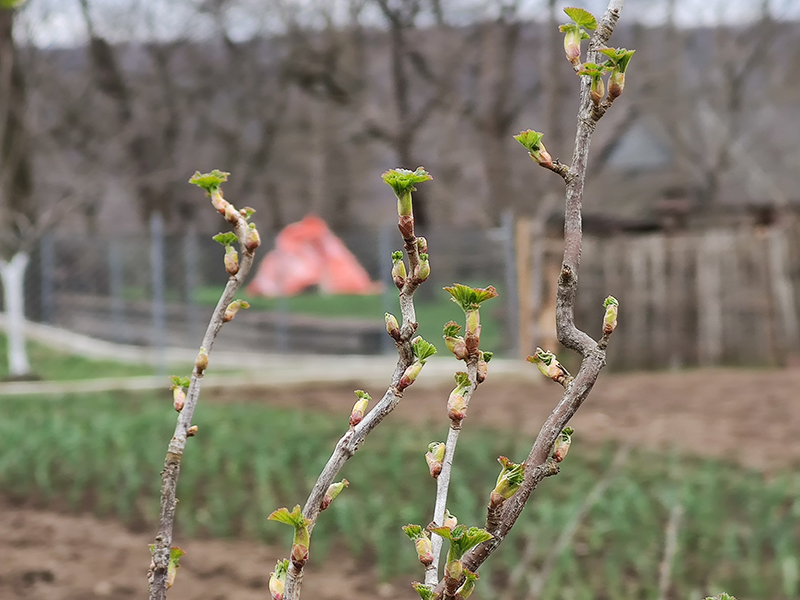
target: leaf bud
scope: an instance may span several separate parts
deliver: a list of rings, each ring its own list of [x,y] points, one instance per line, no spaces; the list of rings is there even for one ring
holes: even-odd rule
[[[419,255],[428,252],[428,243],[425,237],[421,236],[417,238],[417,246]]]
[[[535,364],[542,374],[556,382],[565,385],[573,379],[568,372],[558,361],[553,353],[543,351],[541,348],[537,348],[536,353],[532,356],[528,356],[526,360]]]
[[[395,251],[392,255],[393,266],[392,269],[392,277],[395,284],[398,289],[402,289],[407,275],[405,264],[403,261],[403,255],[401,251]]]
[[[605,311],[603,323],[603,335],[610,335],[615,329],[617,325],[617,321],[619,302],[612,296],[608,296],[604,302]]]
[[[228,305],[223,316],[223,322],[230,322],[235,316],[240,309],[248,309],[250,306],[248,302],[241,300],[235,300]]]
[[[438,477],[442,469],[445,455],[446,447],[445,443],[441,442],[433,442],[429,445],[425,458],[428,465],[431,476],[435,479]]]
[[[361,422],[367,410],[368,403],[371,399],[370,395],[362,390],[356,390],[355,393],[358,399],[355,403],[352,409],[349,422],[352,429]]]
[[[184,551],[177,547],[171,547],[167,575],[166,588],[169,589],[174,585],[179,567],[179,559],[186,554]]]
[[[409,524],[402,528],[408,537],[414,542],[419,562],[425,566],[430,566],[433,562],[433,557],[432,544],[428,532],[418,525]]]
[[[194,425],[187,428],[186,433],[187,437],[192,437],[196,435],[198,431],[198,426]]]
[[[238,252],[231,246],[227,246],[224,258],[224,263],[226,271],[229,275],[233,276],[237,274],[239,269],[239,265]]]
[[[205,348],[201,347],[195,361],[195,367],[199,374],[201,374],[207,369],[209,362],[209,357],[208,353]]]
[[[283,600],[283,596],[285,588],[285,581],[288,569],[289,563],[288,559],[277,560],[274,572],[270,573],[269,588],[272,600]]]
[[[419,374],[423,365],[421,361],[415,361],[405,370],[397,386],[398,391],[402,391],[414,382]]]
[[[412,586],[418,594],[422,600],[434,600],[437,596],[433,589],[432,590],[432,585],[428,585],[418,582],[413,582]]]
[[[569,427],[565,427],[557,438],[553,448],[553,458],[558,462],[562,462],[568,452],[571,442],[571,437],[574,432],[573,428]]]
[[[173,387],[173,394],[174,408],[177,412],[181,412],[185,405],[186,398],[186,394],[182,387]]]
[[[344,479],[340,482],[331,484],[328,488],[321,502],[320,510],[324,510],[328,508],[332,502],[341,492],[344,488],[349,487],[349,483],[347,479]]]
[[[418,281],[423,282],[427,280],[430,274],[430,267],[429,258],[428,254],[423,253],[419,255],[420,262],[417,269],[416,278]]]
[[[456,424],[461,422],[467,415],[467,405],[461,388],[456,388],[450,395],[447,403],[448,413],[448,418]]]
[[[261,245],[261,241],[259,233],[256,228],[254,223],[250,223],[245,238],[245,247],[248,252],[252,253]]]
[[[525,463],[514,463],[504,456],[499,456],[498,461],[502,467],[495,486],[490,496],[490,508],[501,506],[508,499],[515,494],[523,482],[525,470]]]
[[[386,332],[394,339],[399,341],[401,334],[398,321],[396,317],[390,313],[386,312],[385,316]]]

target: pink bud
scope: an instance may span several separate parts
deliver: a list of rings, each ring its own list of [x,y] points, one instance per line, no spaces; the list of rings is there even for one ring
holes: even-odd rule
[[[174,407],[177,412],[181,412],[184,407],[186,399],[186,395],[182,387],[174,387],[173,390]]]
[[[246,235],[245,242],[245,247],[248,252],[252,253],[260,246],[261,242],[259,233],[252,223],[251,224]]]
[[[238,273],[239,267],[238,252],[231,246],[227,246],[224,258],[224,263],[226,271],[229,275],[233,276]]]

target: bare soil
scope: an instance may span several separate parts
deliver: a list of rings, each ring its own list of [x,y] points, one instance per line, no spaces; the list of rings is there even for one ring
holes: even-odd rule
[[[800,464],[800,444],[796,443],[800,426],[800,369],[752,371],[718,369],[676,373],[613,375],[604,372],[590,398],[572,422],[580,441],[624,440],[651,449],[675,449],[690,454],[710,455],[768,471]],[[85,516],[69,516],[0,504],[0,599],[82,600],[144,598],[151,533],[132,533],[116,523]],[[189,540],[181,546],[186,551],[175,587],[170,592],[170,600],[262,600],[269,597],[267,582],[271,566],[286,549],[269,547],[249,541]],[[559,397],[559,386],[495,379],[490,376],[471,403],[467,425],[501,428],[534,438],[542,421]],[[378,585],[372,573],[356,564],[344,551],[336,559],[309,568],[304,585],[305,597],[320,600],[395,598],[414,597],[405,581]],[[250,401],[347,414],[354,400],[351,386],[277,390],[238,390],[229,397],[216,395],[216,401]],[[392,418],[421,423],[443,419],[448,388],[411,387]],[[373,389],[372,396],[380,396],[383,390]]]

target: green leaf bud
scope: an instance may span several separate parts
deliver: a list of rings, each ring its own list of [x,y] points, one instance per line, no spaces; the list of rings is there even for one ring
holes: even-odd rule
[[[237,274],[239,269],[239,263],[238,252],[231,246],[226,246],[226,252],[224,258],[224,263],[226,271],[229,275],[233,276]]]
[[[270,573],[269,588],[272,600],[283,600],[283,596],[285,588],[285,581],[288,570],[289,563],[288,559],[277,560],[274,572]]]
[[[223,322],[228,322],[232,320],[240,309],[248,309],[250,306],[248,302],[241,300],[235,300],[229,304],[225,311],[223,318]]]
[[[443,466],[443,461],[445,456],[446,446],[444,442],[433,442],[428,446],[428,450],[425,456],[426,461],[429,467],[430,474],[434,479],[438,478]]]
[[[248,228],[245,239],[245,248],[248,252],[252,254],[261,244],[260,234],[256,228],[254,223],[249,223]]]
[[[554,444],[552,456],[558,462],[562,462],[568,452],[574,431],[571,427],[566,427],[557,438]]]
[[[349,483],[347,479],[343,479],[341,482],[330,484],[321,503],[320,510],[324,510],[328,508],[332,502],[341,492],[344,488],[349,487]]]
[[[401,334],[398,321],[395,316],[387,312],[385,315],[386,332],[395,340],[399,340]]]
[[[349,422],[352,429],[361,422],[367,410],[368,403],[371,399],[370,395],[362,390],[356,390],[355,393],[358,399],[352,409]]]
[[[617,325],[617,319],[618,315],[619,303],[613,296],[608,296],[604,302],[605,312],[603,322],[603,335],[610,335],[615,329]]]
[[[179,559],[186,554],[184,551],[177,547],[171,547],[168,567],[166,588],[169,589],[174,585],[177,574],[177,571],[179,567]]]
[[[558,361],[554,354],[545,351],[538,347],[534,356],[527,356],[527,361],[536,364],[541,373],[560,384],[564,385],[573,378],[568,372]]]

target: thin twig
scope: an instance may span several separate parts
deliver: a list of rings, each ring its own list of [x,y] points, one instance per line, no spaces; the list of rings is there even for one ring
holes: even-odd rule
[[[452,467],[456,447],[462,424],[456,426],[451,422],[446,443],[446,449],[441,471],[437,478],[437,486],[433,522],[439,525],[443,524],[445,513]],[[426,568],[425,575],[425,584],[437,584],[439,580],[439,561],[443,544],[443,538],[434,532],[432,539],[433,563]],[[477,369],[478,355],[469,358],[467,362],[467,369],[470,385],[465,391],[463,395],[466,407],[468,407],[470,399],[477,387]]]
[[[325,493],[343,466],[355,453],[369,433],[382,422],[385,417],[392,412],[402,398],[404,393],[397,387],[406,369],[411,365],[414,359],[411,341],[418,326],[416,319],[413,294],[422,282],[414,276],[418,269],[420,259],[417,239],[412,230],[411,234],[404,238],[404,246],[409,263],[409,274],[399,294],[402,322],[400,338],[396,343],[398,354],[398,360],[388,388],[383,397],[355,428],[348,430],[337,443],[331,456],[319,476],[310,493],[303,509],[303,516],[311,522],[308,526],[309,534],[312,532],[321,509],[321,503]],[[289,566],[285,582],[284,600],[299,600],[304,570],[298,567],[292,562]]]
[[[178,416],[176,428],[169,444],[162,475],[161,504],[159,526],[152,554],[154,565],[149,574],[150,587],[149,596],[150,600],[165,600],[167,591],[167,576],[173,532],[175,512],[177,503],[176,490],[182,457],[188,437],[187,433],[197,404],[204,371],[196,365],[193,370],[185,404]],[[246,249],[245,242],[248,232],[248,226],[245,218],[238,214],[234,228],[240,247],[241,260],[237,274],[231,276],[213,313],[203,339],[201,346],[210,354],[214,342],[223,324],[223,318],[227,308],[250,271],[253,261],[253,252]]]
[[[515,495],[505,503],[500,530],[493,532],[494,537],[470,550],[462,560],[464,567],[474,572],[497,549],[513,526],[534,489],[546,474],[549,456],[557,437],[587,397],[605,363],[605,350],[587,334],[576,327],[574,321],[574,305],[582,242],[582,220],[581,213],[583,193],[591,137],[601,115],[595,115],[589,94],[590,80],[584,76],[581,80],[581,99],[574,150],[569,173],[566,179],[566,199],[564,237],[565,245],[561,273],[558,284],[556,320],[558,341],[568,348],[577,351],[583,358],[580,368],[573,381],[568,384],[562,398],[542,427],[526,461],[527,467],[523,483]],[[590,42],[587,60],[596,62],[597,49],[605,47],[615,27],[625,0],[611,0]],[[440,594],[444,586],[440,583],[435,590]]]

